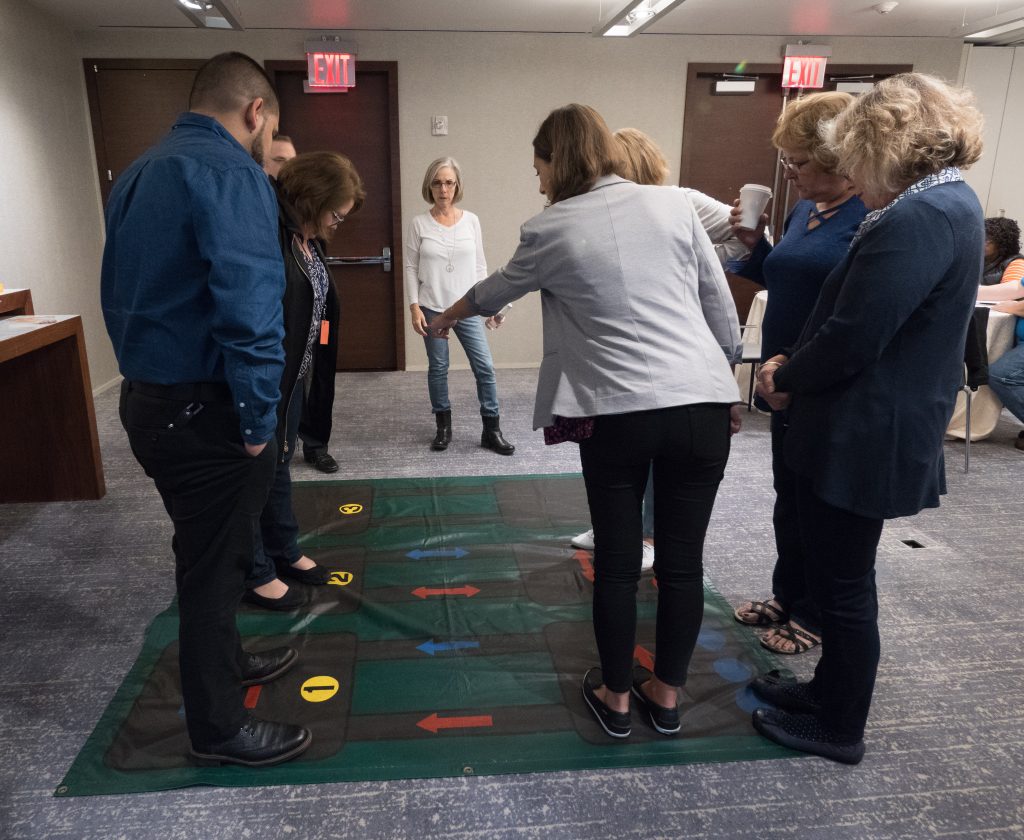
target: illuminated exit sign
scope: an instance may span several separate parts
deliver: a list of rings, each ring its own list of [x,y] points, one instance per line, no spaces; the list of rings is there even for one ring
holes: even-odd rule
[[[335,40],[324,39],[306,41],[307,77],[303,86],[306,93],[334,92],[346,92],[356,86],[356,52],[354,45]]]
[[[782,88],[822,88],[824,84],[825,73],[827,58],[823,56],[785,56],[782,78]]]

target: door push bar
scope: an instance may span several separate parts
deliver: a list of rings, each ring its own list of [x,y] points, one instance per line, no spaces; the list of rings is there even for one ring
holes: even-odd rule
[[[381,256],[326,257],[326,263],[331,266],[374,265],[381,264],[383,272],[390,272],[392,268],[392,253],[390,247],[383,247]]]

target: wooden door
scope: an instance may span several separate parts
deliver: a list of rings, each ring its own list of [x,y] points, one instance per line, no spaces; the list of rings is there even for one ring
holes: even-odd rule
[[[148,149],[157,143],[170,129],[178,115],[188,110],[188,100],[195,73],[203,62],[187,60],[131,60],[85,59],[83,63],[89,100],[99,182],[104,206],[113,183],[124,169]]]
[[[756,79],[754,93],[738,95],[715,95],[714,83],[725,75],[737,73],[734,65],[690,64],[688,70],[680,176],[680,185],[695,188],[731,206],[745,182],[771,186],[774,196],[768,208],[770,219],[769,229],[777,239],[781,234],[784,220],[798,199],[782,176],[779,157],[770,140],[779,115],[790,97],[798,95],[797,90],[790,93],[781,87],[781,65],[757,65],[745,67],[742,76]],[[838,79],[845,77],[872,78],[876,81],[896,73],[911,71],[913,66],[891,66],[839,65],[828,68],[825,90],[834,90]],[[741,322],[745,319],[754,295],[761,288],[752,281],[726,273]]]
[[[367,195],[363,207],[340,225],[327,251],[341,306],[337,370],[392,370],[405,368],[397,104],[397,65],[392,62],[359,62],[356,87],[346,93],[303,93],[306,62],[267,62],[281,105],[280,132],[293,138],[298,151],[331,150],[349,157],[362,177]]]

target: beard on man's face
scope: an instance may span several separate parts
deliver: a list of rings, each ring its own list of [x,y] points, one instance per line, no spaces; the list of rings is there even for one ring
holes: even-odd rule
[[[250,150],[250,155],[257,164],[262,167],[265,161],[265,150],[264,140],[267,121],[267,117],[263,116],[258,126],[255,133]]]

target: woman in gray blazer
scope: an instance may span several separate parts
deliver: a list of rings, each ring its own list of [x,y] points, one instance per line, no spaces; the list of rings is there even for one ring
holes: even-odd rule
[[[607,734],[621,739],[630,735],[630,694],[656,731],[669,736],[679,731],[678,690],[684,683],[703,614],[702,552],[705,533],[730,449],[730,435],[739,429],[738,390],[730,365],[739,356],[740,342],[736,312],[720,263],[689,199],[682,190],[634,184],[613,174],[618,161],[613,137],[598,112],[575,103],[555,110],[544,120],[533,142],[535,168],[550,206],[523,226],[520,244],[512,259],[430,323],[434,334],[442,336],[461,318],[492,314],[531,291],[541,291],[544,349],[535,405],[534,428],[544,427],[547,441],[578,440],[595,538],[593,619],[601,666],[583,676],[583,698]],[[655,527],[658,599],[655,672],[633,668],[637,587],[641,571],[641,502],[652,463],[656,493]]]

